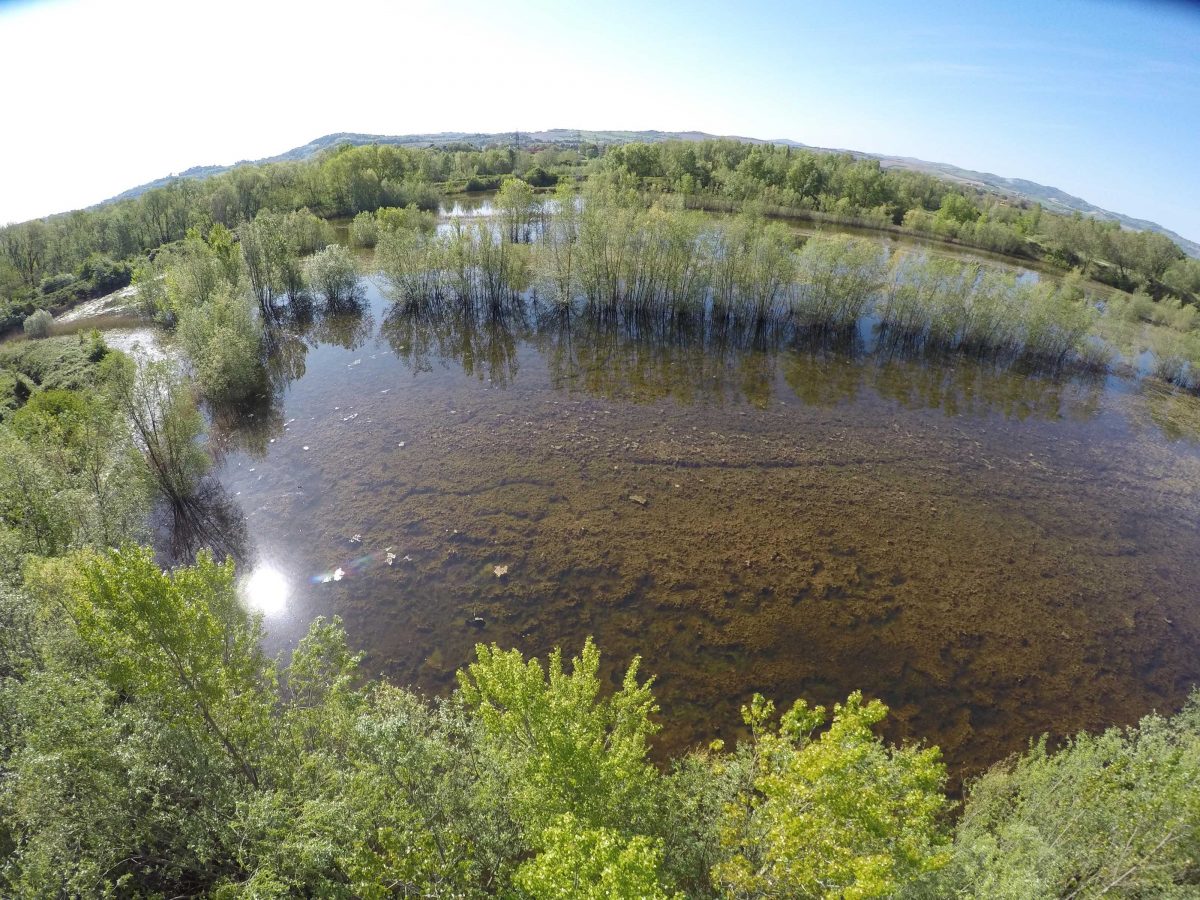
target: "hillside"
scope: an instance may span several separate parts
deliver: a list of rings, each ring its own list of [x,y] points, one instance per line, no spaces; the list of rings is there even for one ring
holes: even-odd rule
[[[882,166],[916,170],[1008,197],[1040,203],[1049,211],[1069,214],[1076,211],[1092,217],[1119,222],[1125,229],[1155,231],[1172,239],[1190,256],[1200,258],[1200,245],[1156,223],[1104,209],[1054,187],[1018,178],[1012,178],[909,157],[817,147],[786,139],[767,140],[740,136],[721,136],[695,131],[678,132],[646,131],[553,129],[544,131],[496,133],[462,132],[398,135],[378,135],[355,133],[335,133],[320,137],[306,144],[268,158],[242,161],[228,166],[199,166],[134,187],[103,202],[107,203],[134,197],[179,178],[207,178],[240,165],[300,161],[341,144],[361,145],[374,143],[419,147],[441,146],[463,143],[479,147],[498,144],[526,147],[542,143],[571,144],[576,142],[603,144],[676,140],[707,140],[723,137],[753,143],[773,143],[824,152],[849,152],[858,157],[877,159]]]

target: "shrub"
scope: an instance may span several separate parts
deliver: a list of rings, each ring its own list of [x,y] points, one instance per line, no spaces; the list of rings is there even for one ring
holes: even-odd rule
[[[558,183],[558,176],[548,172],[538,164],[526,171],[522,178],[526,183],[534,187],[544,188],[553,186]]]
[[[952,863],[931,886],[930,896],[1010,898],[1111,895],[1129,897],[1194,896],[1200,838],[1200,705],[1194,697],[1182,713],[1172,719],[1148,715],[1135,730],[1111,729],[1097,736],[1082,734],[1053,754],[1043,737],[1022,757],[1001,763],[970,787],[955,843]]]
[[[853,326],[862,315],[873,294],[882,286],[886,269],[886,260],[881,247],[876,242],[843,236],[829,237],[818,235],[808,241],[798,255],[801,286],[797,297],[795,309],[802,324],[815,329],[842,330]]]
[[[44,295],[54,293],[74,283],[76,279],[74,275],[69,273],[60,273],[60,274],[44,277],[40,283],[39,288],[40,292]]]
[[[262,377],[260,328],[247,301],[225,292],[203,306],[185,310],[179,319],[178,330],[179,339],[190,358],[202,389],[209,398],[229,400],[243,399],[260,387]]]
[[[432,234],[436,230],[437,218],[433,213],[422,210],[414,204],[404,207],[385,207],[375,211],[375,218],[381,232],[387,230],[414,230]]]
[[[358,280],[356,260],[347,248],[338,244],[332,244],[309,258],[305,263],[304,270],[306,279],[312,288],[323,295],[330,304],[337,304],[352,300],[355,295]]]
[[[362,248],[374,247],[378,241],[379,233],[379,225],[374,214],[368,211],[363,211],[355,216],[350,226],[349,233],[351,247]]]
[[[23,329],[26,336],[35,339],[45,338],[49,336],[54,319],[48,311],[39,309],[25,319],[23,323]]]

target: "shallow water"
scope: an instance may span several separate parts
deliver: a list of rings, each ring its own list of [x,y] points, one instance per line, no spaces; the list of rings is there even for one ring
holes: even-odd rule
[[[402,314],[369,285],[363,312],[292,325],[277,357],[275,398],[237,421],[218,416],[215,439],[225,452],[218,476],[244,510],[260,568],[274,570],[261,597],[273,648],[286,647],[316,615],[341,615],[369,670],[432,692],[446,692],[480,640],[542,656],[556,644],[573,651],[594,634],[613,674],[637,653],[662,705],[660,754],[739,733],[738,707],[753,693],[831,703],[858,688],[892,706],[888,735],[939,743],[956,774],[975,772],[1046,729],[1059,734],[1177,708],[1200,675],[1200,575],[1192,563],[1200,546],[1200,408],[1195,399],[1138,382],[1052,379],[964,361],[942,363],[800,348],[788,335],[559,314],[532,303],[500,320],[483,313]]]

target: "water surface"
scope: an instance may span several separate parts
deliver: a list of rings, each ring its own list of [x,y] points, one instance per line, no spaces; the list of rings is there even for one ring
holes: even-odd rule
[[[456,308],[404,314],[368,283],[363,309],[289,325],[275,363],[276,394],[250,416],[218,418],[214,439],[224,450],[219,477],[244,510],[260,567],[272,569],[268,625],[273,646],[286,647],[316,615],[341,615],[369,670],[431,692],[446,692],[480,640],[542,656],[555,646],[573,649],[594,634],[613,674],[639,654],[662,706],[660,754],[739,733],[738,707],[756,690],[786,703],[798,696],[829,704],[858,688],[892,706],[888,735],[939,743],[956,773],[969,773],[1024,745],[1031,735],[1132,721],[1152,709],[1177,709],[1200,674],[1200,576],[1192,562],[1200,549],[1200,459],[1193,436],[1200,417],[1195,399],[1139,382],[1051,378],[971,362],[886,358],[854,346],[815,350],[780,332],[560,313],[532,301],[502,317]]]

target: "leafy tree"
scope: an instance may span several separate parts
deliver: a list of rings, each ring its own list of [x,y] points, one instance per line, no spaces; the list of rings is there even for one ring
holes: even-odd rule
[[[529,183],[516,178],[508,178],[502,184],[495,201],[503,231],[508,240],[514,243],[529,240],[531,227],[539,207],[533,190]]]
[[[571,812],[584,827],[634,829],[651,814],[647,805],[655,772],[646,759],[648,737],[658,729],[649,718],[657,710],[648,683],[637,682],[638,659],[627,668],[620,690],[608,698],[600,698],[599,652],[589,639],[578,657],[572,658],[570,672],[564,669],[561,651],[552,652],[545,668],[537,659],[524,660],[520,652],[477,646],[478,661],[458,673],[463,700],[477,713],[497,769],[509,783],[512,817],[531,835],[541,834],[558,816]]]
[[[887,714],[881,701],[865,702],[857,692],[835,707],[829,729],[815,738],[813,733],[825,721],[825,710],[799,701],[772,727],[773,704],[757,695],[742,715],[754,734],[746,770],[752,784],[727,808],[720,825],[729,856],[714,868],[714,877],[733,897],[890,897],[905,884],[947,863],[947,838],[943,818],[948,803],[943,793],[945,771],[936,748],[889,748],[871,731]]]
[[[949,868],[924,886],[928,896],[1028,897],[1193,896],[1200,879],[1200,702],[1194,696],[1183,712],[1171,720],[1150,714],[1134,729],[1110,729],[1099,735],[1080,734],[1056,752],[1049,751],[1045,737],[1032,744],[1027,754],[999,764],[969,788]]]
[[[533,859],[521,865],[514,877],[516,885],[533,897],[556,900],[668,900],[672,897],[682,900],[683,894],[667,892],[661,885],[658,874],[662,853],[652,840],[643,836],[626,838],[616,831],[604,828],[587,828],[571,814],[565,814],[548,827],[539,838],[540,853]]]
[[[254,317],[248,302],[223,290],[205,305],[184,311],[179,320],[178,333],[180,341],[187,353],[203,391],[210,398],[235,401],[245,398],[259,390],[263,383],[261,327]]]
[[[357,265],[351,253],[344,246],[333,244],[306,260],[304,271],[307,281],[315,290],[324,295],[328,303],[336,304],[348,302],[354,298],[357,287]]]
[[[139,367],[127,358],[112,356],[103,363],[110,380],[116,405],[127,418],[139,443],[152,484],[168,502],[177,507],[185,505],[197,494],[200,480],[210,465],[210,458],[198,442],[204,431],[204,421],[183,379],[167,361],[149,361]]]

